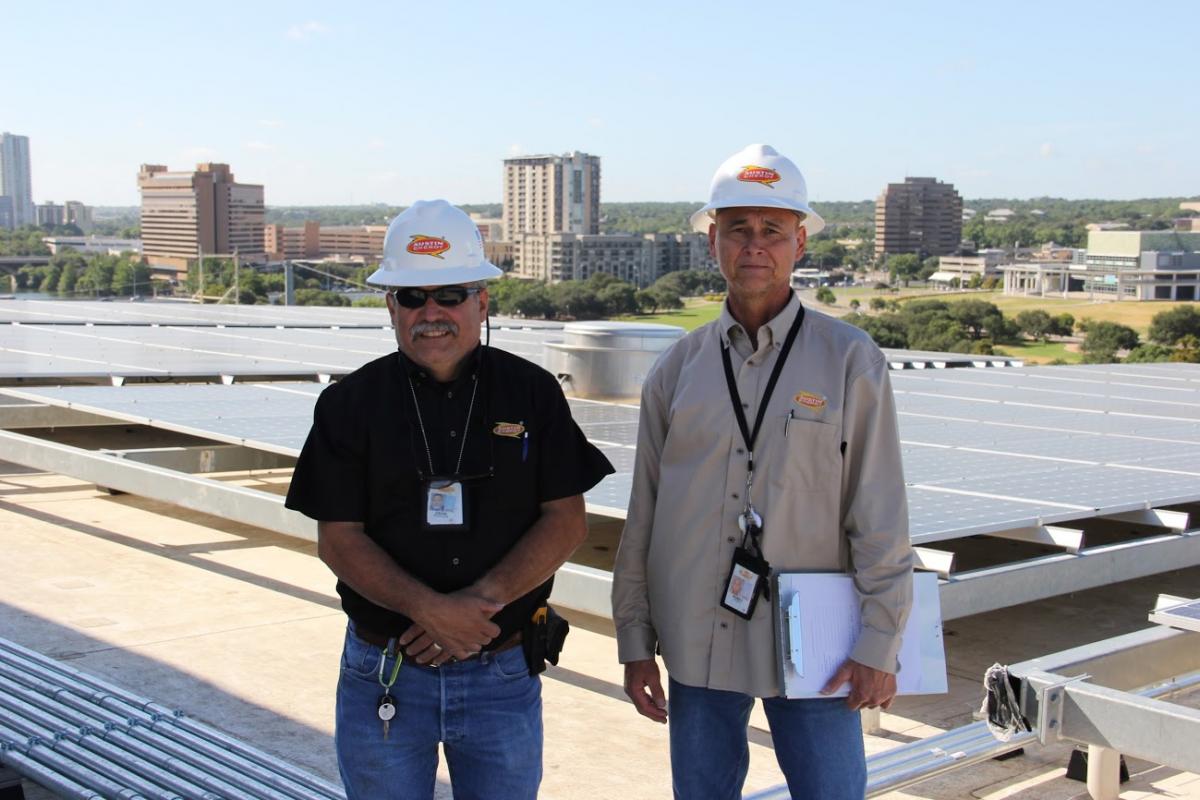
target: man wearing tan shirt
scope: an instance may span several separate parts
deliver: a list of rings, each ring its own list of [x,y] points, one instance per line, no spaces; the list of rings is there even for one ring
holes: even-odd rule
[[[884,356],[863,331],[830,317],[805,310],[789,286],[792,268],[803,255],[807,238],[825,225],[808,204],[804,178],[792,162],[765,145],[751,145],[726,161],[714,176],[710,202],[691,218],[694,226],[708,230],[710,247],[728,284],[728,300],[719,319],[687,335],[658,361],[643,386],[637,456],[629,511],[614,571],[613,606],[626,691],[641,715],[670,725],[673,784],[676,798],[738,798],[748,769],[747,725],[754,698],[763,698],[778,761],[794,798],[862,798],[865,791],[865,762],[858,708],[887,708],[895,694],[901,631],[911,603],[912,556],[895,409]],[[842,571],[854,576],[863,624],[851,654],[824,689],[829,694],[848,684],[849,698],[782,699],[770,600],[763,597],[770,570]],[[669,675],[669,706],[654,655],[661,652]]]

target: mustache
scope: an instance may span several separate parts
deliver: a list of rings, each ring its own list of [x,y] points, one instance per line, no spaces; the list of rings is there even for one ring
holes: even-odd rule
[[[457,336],[459,332],[458,326],[452,322],[447,320],[440,321],[418,322],[410,330],[411,337],[415,338],[426,333],[435,332],[445,332]]]

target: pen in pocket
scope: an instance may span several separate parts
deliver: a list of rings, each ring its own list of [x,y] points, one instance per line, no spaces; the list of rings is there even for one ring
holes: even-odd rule
[[[790,423],[794,417],[794,410],[790,410],[785,420],[784,429],[784,433],[785,439],[788,434],[788,430]]]
[[[527,461],[528,449],[528,444],[529,434],[527,429],[523,431],[522,438],[522,462]],[[523,419],[520,424],[524,427]]]

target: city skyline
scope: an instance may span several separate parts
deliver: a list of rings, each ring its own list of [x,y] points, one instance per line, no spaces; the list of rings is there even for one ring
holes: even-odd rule
[[[75,199],[95,206],[136,206],[138,164],[163,163],[180,170],[207,161],[230,163],[242,181],[264,185],[266,205],[406,204],[437,195],[462,204],[500,202],[504,158],[583,151],[603,158],[605,201],[701,201],[716,164],[750,142],[769,142],[800,164],[814,201],[871,200],[889,183],[920,175],[954,183],[966,198],[1088,198],[1195,197],[1200,190],[1200,164],[1193,139],[1200,112],[1189,102],[1192,4],[1159,3],[1154,15],[1135,15],[1116,3],[1008,4],[1001,9],[941,3],[899,7],[872,2],[826,8],[767,3],[749,14],[715,3],[661,6],[613,2],[594,14],[540,2],[511,7],[397,8],[367,2],[332,11],[327,4],[300,2],[279,10],[219,1],[196,13],[136,1],[115,12],[99,7],[15,7],[6,13],[10,62],[57,64],[5,84],[0,128],[29,138],[35,202]],[[52,75],[88,76],[85,84],[51,80]]]

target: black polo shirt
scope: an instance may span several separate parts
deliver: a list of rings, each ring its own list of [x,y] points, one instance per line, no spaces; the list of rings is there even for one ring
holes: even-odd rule
[[[540,503],[584,493],[614,470],[605,456],[586,439],[570,415],[563,393],[551,373],[508,352],[479,346],[457,380],[443,385],[401,354],[394,353],[368,363],[323,391],[316,404],[313,424],[294,471],[285,506],[321,521],[363,521],[366,533],[407,572],[439,593],[467,587],[495,566],[540,516]],[[430,457],[435,475],[462,475],[467,495],[466,530],[425,530],[423,480],[430,475]],[[357,623],[379,633],[399,635],[412,623],[406,617],[375,605],[339,580],[336,586],[346,613]],[[493,618],[502,630],[496,641],[511,637],[550,594],[552,579],[510,604]],[[414,398],[426,431],[422,438]]]

